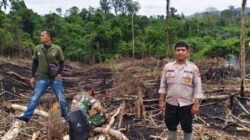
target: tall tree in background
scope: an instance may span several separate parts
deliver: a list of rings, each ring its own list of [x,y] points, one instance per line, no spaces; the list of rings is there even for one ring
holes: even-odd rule
[[[126,5],[126,13],[130,14],[131,15],[137,13],[140,9],[141,8],[139,2],[138,1],[126,0],[125,7]]]
[[[166,39],[167,53],[167,57],[171,57],[172,50],[171,47],[170,41],[169,26],[168,28],[169,24],[168,21],[169,23],[170,11],[170,0],[166,0],[166,22],[165,29]]]
[[[131,0],[110,0],[110,2],[113,8],[116,15],[121,14],[121,15],[125,15],[138,12],[140,8],[140,6],[139,2]]]
[[[129,1],[127,0],[119,0],[119,11],[120,15],[126,15],[127,11],[126,6],[126,1]]]
[[[6,0],[1,0],[0,3],[0,9],[1,11],[2,7],[6,10],[6,9],[8,5],[8,1]]]
[[[133,53],[132,51],[133,55],[133,58],[135,58],[135,45],[134,32],[134,15],[132,12],[132,20],[130,21],[132,21],[131,25],[133,26],[131,26],[132,32],[132,41]]]
[[[238,15],[236,10],[235,10],[234,6],[230,5],[228,9],[222,11],[221,14],[221,20],[223,25],[230,24],[231,24],[231,25],[236,23],[237,22],[238,24],[238,20],[237,15]]]
[[[176,9],[173,7],[170,8],[170,13],[169,13],[171,17],[175,17],[176,15],[177,9]]]
[[[126,8],[129,14],[132,15],[131,25],[133,26],[131,26],[132,32],[132,40],[133,54],[133,58],[135,58],[135,44],[134,29],[134,14],[138,12],[140,8],[140,4],[136,1],[133,2],[132,0],[126,0]]]
[[[21,34],[22,36],[22,31],[20,25],[21,27],[21,17],[15,15],[8,19],[9,20],[8,23],[5,24],[6,27],[4,28],[7,30],[11,33],[11,37],[12,37],[14,42],[13,47],[16,52],[13,51],[13,53],[9,55],[22,58],[24,55],[22,49],[22,39]]]
[[[109,13],[111,9],[111,4],[110,6],[111,2],[108,0],[100,0],[100,4],[101,8],[104,12],[105,14]]]
[[[62,8],[56,8],[56,11],[59,16],[62,16]]]
[[[245,82],[246,71],[245,60],[245,23],[246,9],[245,11],[246,4],[246,0],[242,0],[242,8],[240,20],[240,49],[241,47],[240,52],[240,58],[241,74],[241,96],[244,96]]]
[[[112,0],[110,1],[114,9],[115,14],[117,15],[119,10],[120,2],[120,0]]]

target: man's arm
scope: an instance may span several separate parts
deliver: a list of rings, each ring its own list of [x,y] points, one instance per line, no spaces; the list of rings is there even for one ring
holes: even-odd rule
[[[194,87],[193,91],[194,93],[194,97],[195,101],[197,99],[203,99],[204,97],[203,93],[202,92],[202,85],[200,73],[198,68],[195,66],[194,77]],[[196,103],[198,103],[197,100]]]
[[[35,79],[35,74],[37,70],[38,66],[38,59],[33,59],[32,64],[32,68],[31,73],[32,79],[34,77]]]
[[[166,73],[167,71],[166,66],[163,70],[160,84],[159,95],[160,93],[159,102],[159,107],[161,111],[165,110],[166,104],[166,100],[165,102],[167,92],[166,91],[167,86],[166,83]]]
[[[202,86],[200,74],[199,70],[195,65],[194,80],[194,102],[192,108],[192,114],[194,115],[200,112],[199,111],[199,110],[201,99],[205,97],[204,96],[202,92]]]
[[[91,107],[91,108],[100,113],[108,119],[111,117],[108,115],[103,107],[99,101],[94,98],[92,98],[91,100],[90,98],[89,104]]]
[[[60,60],[62,61],[59,61],[59,65],[58,74],[62,74],[62,73],[64,66],[64,60]]]
[[[61,75],[63,71],[64,65],[64,56],[61,48],[59,46],[58,60],[59,58],[59,67],[57,75],[55,78],[55,80],[61,80]]]
[[[166,107],[166,103],[165,98],[166,98],[166,94],[160,94],[159,105],[160,110],[163,111],[164,111]]]
[[[32,58],[32,63],[31,76],[30,83],[32,88],[36,87],[35,86],[36,81],[35,80],[35,74],[37,70],[38,66],[38,58],[36,50],[36,48],[35,46]]]
[[[106,114],[105,110],[104,109],[101,105],[100,103],[95,107],[95,111],[96,110],[104,115]]]

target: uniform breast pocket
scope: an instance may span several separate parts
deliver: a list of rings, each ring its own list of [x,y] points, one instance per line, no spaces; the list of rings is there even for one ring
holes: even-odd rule
[[[193,75],[190,73],[185,73],[184,72],[183,77],[182,83],[185,85],[192,86],[193,84]]]
[[[167,84],[174,84],[175,82],[175,73],[173,72],[167,72],[166,75],[166,80]]]

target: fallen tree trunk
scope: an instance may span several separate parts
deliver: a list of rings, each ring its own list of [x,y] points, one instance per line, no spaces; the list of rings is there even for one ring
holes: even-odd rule
[[[26,111],[27,109],[27,107],[25,106],[20,105],[16,104],[6,103],[3,105],[8,108],[11,108],[17,110]],[[35,109],[34,114],[39,115],[44,117],[48,117],[48,113],[42,110]]]
[[[228,98],[232,95],[216,95],[214,96],[208,96],[203,100],[214,99],[212,100],[219,99],[223,99]]]
[[[209,99],[213,100],[217,100],[229,98],[233,96],[237,95],[237,93],[233,93],[229,95],[220,95],[208,96],[204,99],[202,100],[209,100]]]
[[[121,128],[124,114],[125,114],[125,102],[123,100],[121,113],[119,117],[118,129],[119,128]]]
[[[120,105],[120,106],[115,113],[111,118],[108,125],[102,130],[101,128],[102,133],[103,131],[105,135],[101,135],[98,140],[105,140],[106,136],[106,135],[111,133],[110,130],[111,130],[111,126],[113,125],[115,121],[115,117],[119,115],[120,114],[122,110],[125,110],[122,108],[126,106]],[[123,134],[123,136],[121,135],[119,135],[123,133],[119,132],[121,133],[113,133],[112,136],[113,136],[120,139],[120,138],[124,138],[121,140],[128,140],[128,138],[125,138],[127,137]]]
[[[14,81],[21,84],[29,87],[31,85],[27,84],[28,82],[27,78],[22,77],[17,74],[13,72],[5,72],[8,74],[4,74],[4,73],[1,69],[0,71],[0,75],[1,75]],[[20,79],[22,80],[20,80],[16,80],[15,78],[11,78],[14,76],[13,75],[19,78]],[[23,80],[24,81],[26,82],[24,82],[20,81]],[[8,76],[8,75],[12,75],[12,76]]]
[[[117,130],[112,129],[108,129],[110,130],[104,128],[98,127],[96,129],[95,127],[92,131],[97,133],[108,134],[116,138],[116,139],[123,140],[129,140],[123,133]],[[104,137],[105,139],[105,136]]]
[[[245,127],[241,128],[243,127],[237,127],[236,130],[241,131],[243,131],[250,132],[250,129]]]

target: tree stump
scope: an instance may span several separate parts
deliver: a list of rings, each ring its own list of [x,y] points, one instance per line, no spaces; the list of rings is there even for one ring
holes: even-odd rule
[[[63,135],[64,137],[68,132],[68,122],[65,122],[64,118],[61,117],[61,115],[60,106],[58,102],[54,103],[52,108],[53,109],[49,110],[48,121],[48,140],[63,139]]]

